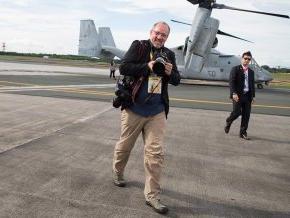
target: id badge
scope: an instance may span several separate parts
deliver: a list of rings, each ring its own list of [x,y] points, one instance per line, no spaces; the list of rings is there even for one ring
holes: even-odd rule
[[[151,76],[148,79],[148,93],[159,94],[161,94],[162,80],[162,78],[161,77],[153,76],[155,77]]]

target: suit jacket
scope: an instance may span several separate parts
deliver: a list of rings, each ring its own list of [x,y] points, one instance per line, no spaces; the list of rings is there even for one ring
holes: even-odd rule
[[[233,67],[230,73],[229,85],[230,89],[230,98],[232,98],[232,96],[234,93],[238,95],[240,97],[243,93],[245,76],[244,73],[242,66],[243,65],[238,65]],[[251,99],[249,100],[252,100],[255,96],[255,91],[254,76],[254,72],[252,69],[248,68],[248,78],[249,88],[249,92]]]
[[[152,47],[150,40],[134,40],[129,49],[126,53],[120,65],[119,70],[121,75],[129,76],[133,76],[137,79],[141,77],[148,77],[150,73],[150,70],[147,64],[150,60],[150,54]],[[162,51],[166,53],[168,59],[173,66],[171,75],[169,76],[166,75],[162,77],[162,88],[161,92],[163,104],[165,105],[166,118],[169,111],[168,83],[177,86],[180,82],[180,75],[177,69],[175,55],[172,51],[163,46]]]

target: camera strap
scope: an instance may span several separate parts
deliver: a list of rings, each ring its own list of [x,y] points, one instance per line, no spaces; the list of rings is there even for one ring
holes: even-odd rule
[[[137,92],[138,92],[141,85],[144,79],[144,78],[143,76],[139,78],[134,84],[132,88],[132,99],[133,103],[135,103],[135,99]]]
[[[135,101],[135,97],[141,85],[144,80],[144,77],[140,77],[136,82],[134,85],[132,92],[132,97],[133,103],[137,103]],[[144,102],[141,103],[141,105],[145,104],[153,95],[154,94],[155,94],[154,92],[160,84],[162,80],[161,78],[156,85],[152,88],[152,92],[145,98]]]
[[[154,90],[156,90],[156,89],[160,84],[162,80],[161,78],[156,85],[152,88],[152,92],[145,98],[145,100],[140,104],[143,105],[153,96],[154,93],[155,95]]]
[[[152,48],[151,46],[150,55],[150,61],[154,60],[154,53]],[[161,53],[163,53],[163,49],[161,47],[160,52]],[[155,50],[155,52],[156,52],[156,51]]]
[[[156,89],[159,87],[162,80],[162,78],[160,78],[158,82],[153,85],[155,86],[150,89],[151,90],[149,94],[145,99],[144,102],[141,103],[144,104],[154,95],[152,94],[155,94]],[[150,60],[151,62],[154,58],[154,54],[152,49],[151,47],[150,56]],[[148,87],[149,85],[149,77],[148,79]],[[162,53],[162,50],[161,51]]]

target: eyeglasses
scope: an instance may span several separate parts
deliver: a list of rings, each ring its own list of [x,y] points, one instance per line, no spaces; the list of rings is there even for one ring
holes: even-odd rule
[[[168,35],[164,33],[162,33],[158,31],[152,30],[158,37],[159,35],[164,38],[167,38]]]
[[[251,61],[251,58],[243,58],[244,60]]]

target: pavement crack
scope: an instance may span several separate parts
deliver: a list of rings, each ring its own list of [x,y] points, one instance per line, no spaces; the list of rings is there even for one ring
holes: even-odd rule
[[[52,131],[39,136],[28,140],[21,144],[17,145],[14,146],[6,150],[1,151],[0,154],[3,154],[17,148],[19,148],[29,144],[33,142],[35,142],[41,139],[52,135],[56,133],[64,134],[63,130],[65,130],[65,129],[73,126],[76,125],[87,122],[96,118],[104,114],[113,109],[112,105],[92,115],[87,116],[80,118],[65,125],[57,129],[52,130]]]
[[[143,213],[144,214],[153,214],[151,211],[150,209],[150,211],[139,209],[134,208],[126,206],[120,206],[111,204],[94,202],[90,201],[74,199],[70,198],[59,197],[59,196],[54,197],[50,197],[37,194],[33,193],[24,192],[18,191],[13,191],[9,190],[9,191],[0,187],[0,190],[9,194],[16,195],[20,196],[25,197],[37,198],[54,202],[56,201],[60,201],[66,203],[70,206],[74,207],[77,205],[92,207],[97,207],[99,206],[113,208],[125,210],[129,210]],[[154,215],[156,215],[155,212]]]

